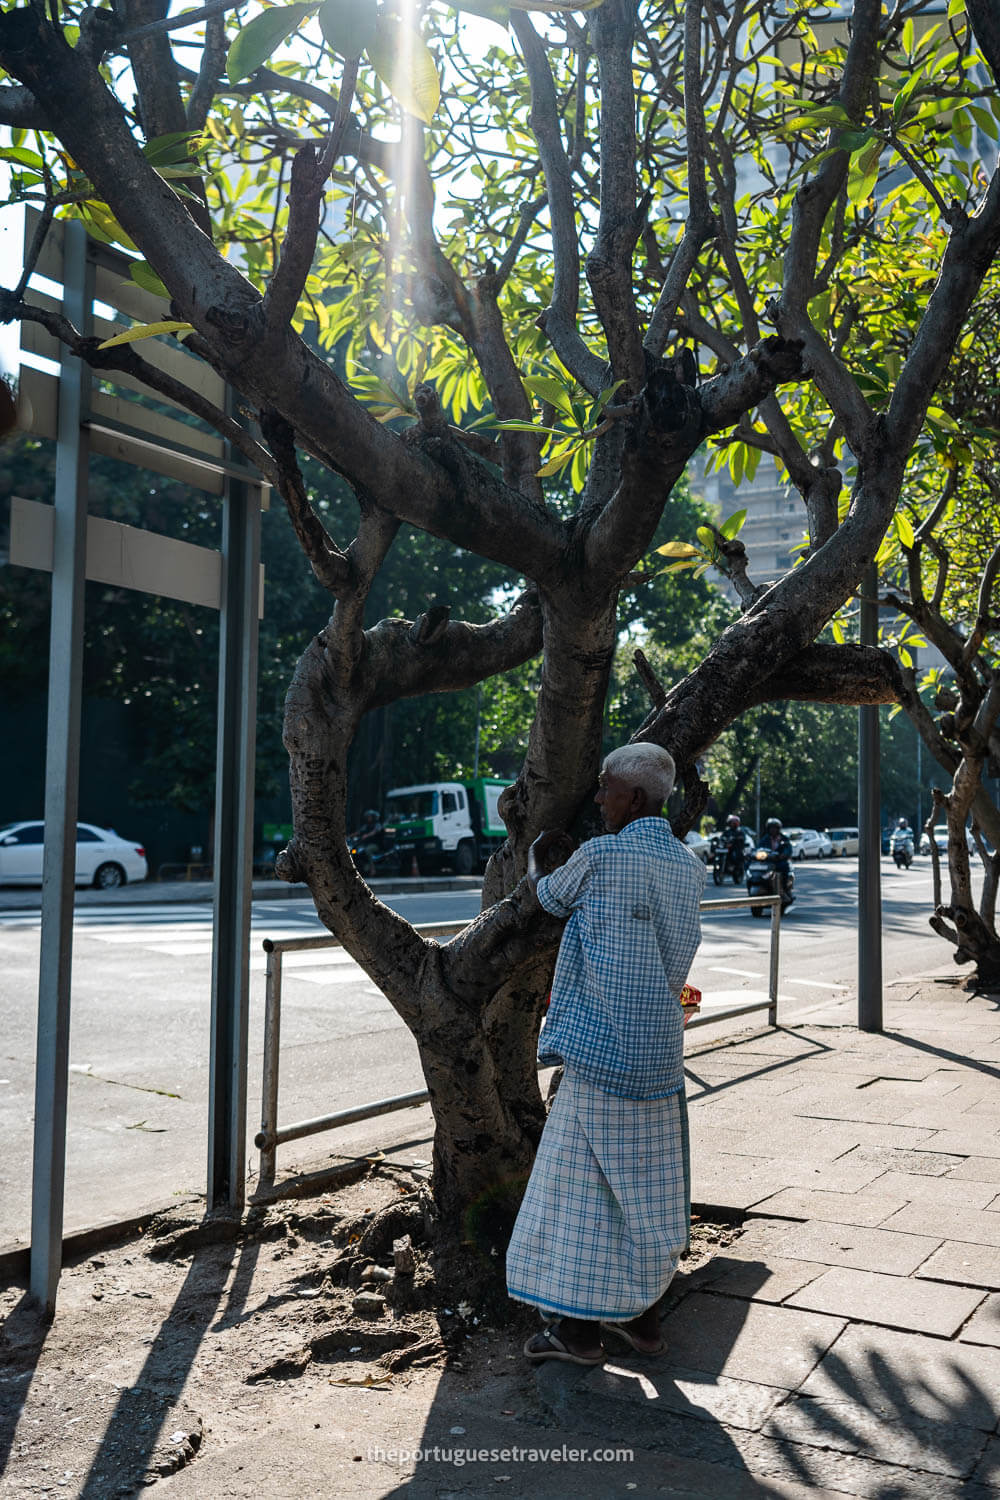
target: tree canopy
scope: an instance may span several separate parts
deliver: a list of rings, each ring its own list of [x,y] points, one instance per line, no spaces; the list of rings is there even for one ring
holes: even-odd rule
[[[679,830],[705,805],[697,761],[742,713],[775,700],[884,703],[901,695],[899,666],[890,653],[819,637],[854,593],[890,531],[908,544],[901,494],[913,458],[953,431],[935,396],[980,309],[1000,240],[1000,175],[984,161],[997,135],[1000,19],[991,0],[902,0],[887,13],[880,1],[612,0],[563,10],[546,0],[467,0],[461,7],[369,0],[238,8],[227,0],[169,19],[160,0],[118,0],[112,9],[22,5],[0,15],[0,118],[11,126],[12,191],[51,216],[71,214],[138,257],[133,278],[170,294],[169,332],[237,389],[259,426],[249,432],[196,396],[166,388],[137,341],[103,347],[29,294],[26,276],[0,296],[3,317],[34,320],[106,374],[120,368],[215,424],[280,491],[311,567],[333,602],[329,621],[303,650],[284,709],[296,830],[278,870],[309,882],[320,915],[385,992],[416,1037],[436,1119],[434,1199],[454,1248],[467,1210],[525,1172],[541,1122],[533,1047],[558,926],[522,898],[526,847],[542,827],[583,827],[600,755],[623,598],[664,561],[652,551],[667,499],[702,444],[738,478],[769,462],[800,498],[807,539],[797,566],[766,586],[749,575],[737,517],[668,540],[667,565],[685,573],[714,563],[727,573],[742,603],[680,680],[660,681],[643,656],[636,662],[650,705],[638,732],[675,754],[686,794]],[[536,661],[534,713],[519,777],[502,802],[510,838],[487,872],[484,915],[447,946],[427,941],[378,903],[350,865],[344,841],[346,753],[366,714],[421,693],[463,690]],[[488,620],[455,619],[437,583],[415,621],[369,617],[386,557],[413,531],[505,569],[520,591]],[[350,531],[329,528],[310,496],[302,454],[345,479],[357,501]],[[502,1234],[487,1214],[486,1249]]]

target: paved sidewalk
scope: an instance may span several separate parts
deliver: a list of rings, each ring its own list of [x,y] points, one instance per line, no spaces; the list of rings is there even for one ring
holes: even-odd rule
[[[745,1232],[708,1264],[674,1282],[663,1324],[668,1353],[656,1359],[615,1358],[596,1371],[549,1363],[530,1371],[512,1339],[483,1379],[457,1367],[411,1372],[385,1390],[330,1384],[328,1367],[264,1388],[245,1385],[246,1418],[237,1432],[212,1405],[222,1366],[200,1371],[193,1353],[181,1382],[162,1390],[164,1434],[184,1402],[198,1412],[205,1433],[196,1457],[155,1487],[165,1500],[214,1500],[218,1497],[451,1500],[479,1495],[589,1497],[666,1495],[685,1500],[858,1496],[870,1500],[998,1500],[1000,1480],[1000,996],[970,997],[951,984],[923,979],[887,991],[884,1035],[859,1033],[848,1001],[811,1015],[807,1025],[714,1038],[709,1030],[690,1035],[687,1059],[695,1205],[704,1216],[745,1215]],[[88,1470],[75,1452],[70,1479],[54,1464],[50,1489],[19,1481],[16,1455],[1,1493],[104,1496],[76,1477]],[[30,1436],[29,1421],[67,1423],[71,1395],[49,1388],[48,1406],[25,1406],[14,1444]],[[113,1368],[138,1391],[143,1383],[122,1354]],[[455,1452],[472,1449],[507,1455],[456,1463]],[[100,1310],[66,1306],[55,1318],[92,1317]],[[67,1428],[66,1456],[88,1428]],[[579,1452],[630,1449],[603,1462]],[[439,1453],[420,1462],[399,1455],[418,1449]],[[252,1319],[251,1282],[240,1293]]]

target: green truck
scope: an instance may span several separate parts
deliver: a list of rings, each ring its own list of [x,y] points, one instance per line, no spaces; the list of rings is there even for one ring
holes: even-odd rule
[[[506,829],[497,811],[498,796],[511,781],[481,777],[469,781],[425,783],[391,789],[385,798],[384,825],[395,832],[395,847],[400,857],[400,874],[410,874],[414,858],[421,874],[437,874],[447,866],[463,876],[482,871],[492,853],[501,847],[506,838]]]

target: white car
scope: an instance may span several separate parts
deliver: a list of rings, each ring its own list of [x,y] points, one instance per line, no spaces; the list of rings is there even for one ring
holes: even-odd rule
[[[684,841],[691,851],[705,863],[709,863],[711,858],[711,844],[709,840],[695,830],[690,830],[684,837]]]
[[[946,825],[936,825],[933,830],[935,843],[940,853],[947,854],[948,850],[948,831]],[[928,834],[924,832],[921,836],[919,848],[919,852],[926,855],[931,852]],[[966,827],[965,832],[966,844],[970,853],[977,852],[971,829]]]
[[[832,856],[833,846],[829,838],[814,829],[785,828],[781,831],[792,843],[791,858],[797,861],[801,861],[807,858],[827,858]]]
[[[829,828],[822,831],[831,842],[833,854],[843,856],[857,856],[859,852],[859,831],[857,827],[842,827],[838,828]]]
[[[147,878],[148,869],[144,848],[136,843],[119,838],[113,831],[84,823],[77,823],[75,885],[91,885],[102,890],[124,885],[127,881],[141,881]],[[0,828],[0,885],[41,884],[44,846],[44,823],[39,821],[13,823]]]

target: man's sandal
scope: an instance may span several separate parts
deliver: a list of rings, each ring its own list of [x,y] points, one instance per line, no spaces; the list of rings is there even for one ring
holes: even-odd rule
[[[524,1345],[523,1352],[528,1359],[535,1363],[551,1360],[561,1361],[588,1367],[594,1367],[603,1363],[605,1357],[603,1351],[599,1355],[587,1356],[573,1352],[555,1332],[555,1325],[551,1325],[529,1338]]]
[[[620,1338],[637,1354],[650,1357],[662,1354],[666,1349],[666,1343],[662,1338],[652,1344],[648,1341],[640,1342],[628,1327],[621,1323],[601,1320],[600,1325],[602,1332],[612,1334]]]

